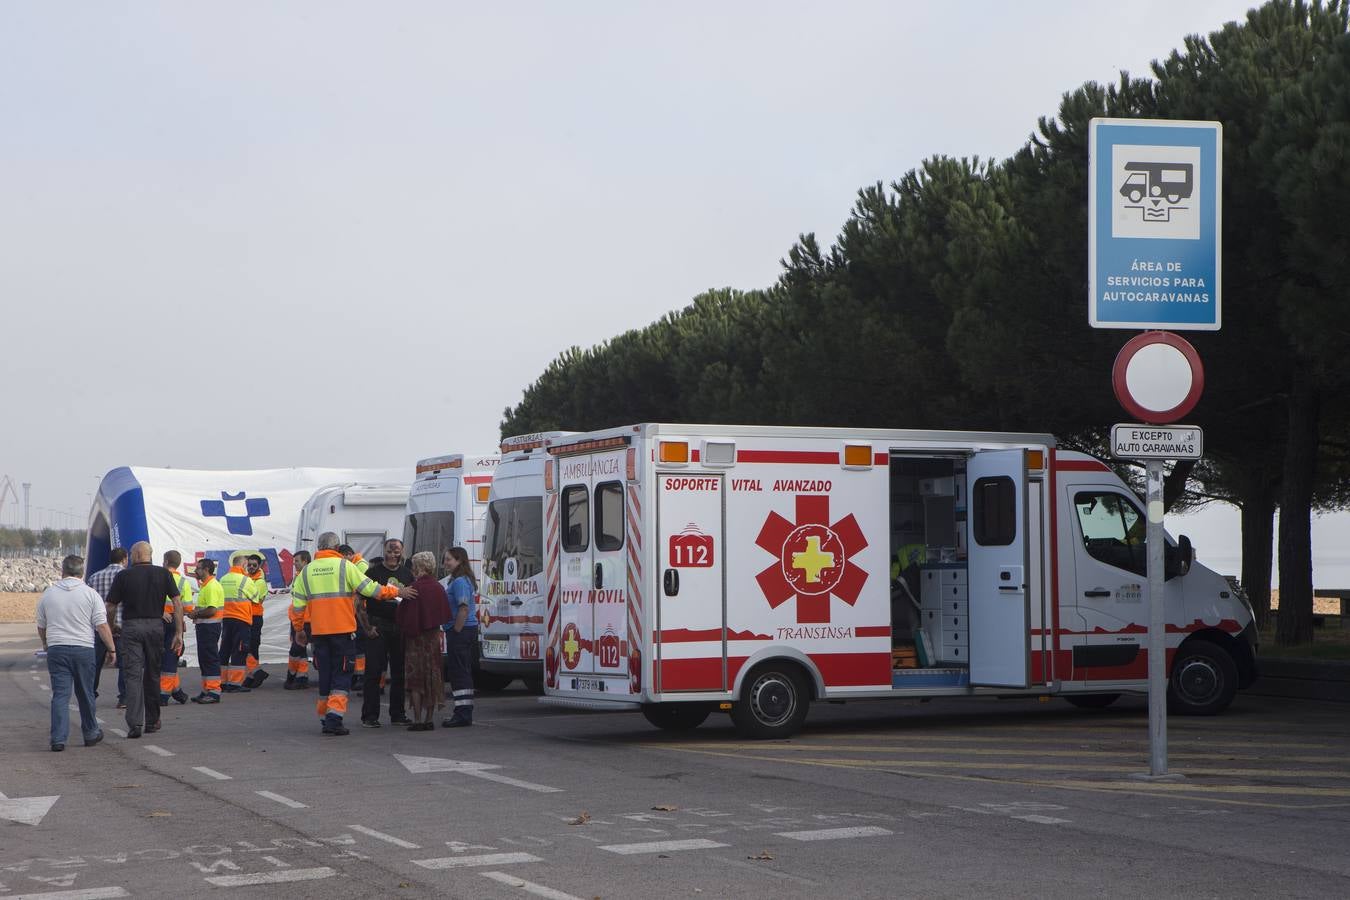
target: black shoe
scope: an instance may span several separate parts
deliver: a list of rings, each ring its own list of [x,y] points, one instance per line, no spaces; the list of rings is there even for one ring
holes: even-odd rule
[[[155,733],[161,730],[162,722],[158,721],[156,722],[145,726],[144,731],[147,734]]]
[[[397,719],[391,719],[391,725],[398,726],[402,726],[406,727],[411,726],[415,723],[405,715]]]
[[[221,699],[219,695],[207,693],[203,693],[197,698],[193,698],[194,702],[205,704],[217,704],[221,702]]]
[[[127,736],[128,739],[136,739],[142,737],[142,729],[139,727],[133,727],[128,729]]]
[[[253,674],[251,681],[250,687],[257,688],[266,680],[270,677],[270,673],[262,669],[257,669]]]
[[[302,690],[308,686],[295,681],[288,681],[283,685],[283,689],[289,691]]]
[[[89,747],[94,746],[101,742],[104,738],[104,733],[101,731],[92,738],[84,740],[84,746]]]
[[[62,752],[65,748],[65,743],[52,743],[50,746],[52,752]]]
[[[171,695],[172,699],[181,705],[188,703],[188,698],[185,692],[181,688],[175,690]]]
[[[382,727],[380,722],[377,720],[362,720],[361,724],[363,728],[377,729]]]
[[[350,734],[350,731],[343,725],[340,724],[332,727],[326,726],[323,729],[323,734],[327,736],[344,736]]]
[[[442,722],[442,727],[446,728],[467,727],[472,725],[472,720],[457,716],[453,716]]]

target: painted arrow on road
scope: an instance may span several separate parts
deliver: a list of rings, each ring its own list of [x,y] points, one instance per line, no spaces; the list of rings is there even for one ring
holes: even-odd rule
[[[0,819],[7,820],[22,824],[33,825],[38,825],[59,798],[59,795],[53,796],[22,798],[11,799],[0,792]]]
[[[413,774],[421,774],[441,772],[451,772],[543,793],[564,792],[562,789],[520,780],[501,775],[491,770],[501,769],[500,765],[461,760],[394,754],[397,761]]]

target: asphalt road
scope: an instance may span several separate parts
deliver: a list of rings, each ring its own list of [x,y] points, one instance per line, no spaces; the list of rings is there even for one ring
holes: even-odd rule
[[[170,705],[162,732],[131,741],[112,733],[126,724],[109,703],[99,709],[109,738],[96,748],[47,749],[47,675],[29,627],[0,627],[0,759],[0,896],[95,900],[122,896],[610,898],[696,897],[1350,897],[1350,716],[1345,706],[1244,696],[1221,718],[1172,720],[1171,763],[1185,781],[1152,784],[1131,779],[1147,765],[1146,705],[1136,698],[1104,712],[1082,712],[1060,701],[874,702],[814,707],[805,733],[790,742],[741,742],[720,714],[688,736],[661,734],[635,714],[584,713],[545,707],[521,690],[480,697],[475,727],[416,734],[390,727],[322,738],[313,709],[315,692],[282,692],[279,666],[262,690],[209,707]]]

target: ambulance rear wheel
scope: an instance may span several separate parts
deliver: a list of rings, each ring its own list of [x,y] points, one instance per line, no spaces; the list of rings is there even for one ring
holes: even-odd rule
[[[649,703],[642,706],[643,715],[649,723],[663,730],[677,732],[688,731],[698,727],[706,720],[712,709],[712,705],[695,703]]]
[[[754,739],[775,739],[788,737],[799,731],[807,715],[809,698],[802,674],[794,667],[770,663],[753,671],[744,681],[741,698],[733,704],[730,715],[737,730],[743,736]]]
[[[1081,709],[1102,709],[1107,707],[1120,697],[1119,693],[1109,693],[1106,694],[1065,695],[1065,699],[1072,705]]]
[[[1227,708],[1235,696],[1238,678],[1236,664],[1226,650],[1208,641],[1192,639],[1180,647],[1174,658],[1168,688],[1168,708],[1173,714],[1196,715],[1215,715]]]

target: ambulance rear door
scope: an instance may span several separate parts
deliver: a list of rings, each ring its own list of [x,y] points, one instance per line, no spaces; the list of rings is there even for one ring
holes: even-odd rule
[[[1028,531],[1026,453],[1023,449],[979,451],[972,456],[967,467],[970,506],[968,571],[970,678],[972,686],[1025,687],[1029,684]]]
[[[686,691],[722,691],[727,689],[726,652],[726,618],[723,533],[725,476],[721,473],[678,471],[657,473],[657,546],[659,579],[656,635],[657,661],[654,690],[663,693]]]
[[[628,445],[625,440],[615,446],[561,458],[559,462],[560,594],[560,686],[586,693],[628,693],[628,592],[626,486]]]

